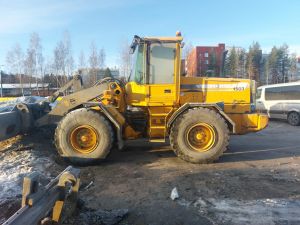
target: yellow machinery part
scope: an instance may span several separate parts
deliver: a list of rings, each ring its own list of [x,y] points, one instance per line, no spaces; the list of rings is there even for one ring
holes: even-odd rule
[[[250,114],[226,114],[235,122],[236,128],[236,134],[245,134],[251,132],[259,131],[267,127],[268,123],[268,117],[266,114],[252,113]]]
[[[92,127],[88,125],[83,125],[75,128],[73,130],[70,135],[70,142],[73,148],[78,152],[84,154],[88,154],[94,151],[98,145],[99,141],[99,136],[96,130]]]
[[[134,130],[131,126],[127,125],[124,130],[124,133],[125,139],[136,139],[141,136],[141,133]]]
[[[180,82],[180,105],[187,103],[195,102],[200,103],[216,103],[220,102],[224,103],[224,113],[249,113],[251,110],[251,106],[250,102],[251,94],[250,87],[251,89],[251,81],[247,79],[221,78],[190,77],[181,77]]]
[[[165,138],[166,132],[166,124],[169,117],[173,110],[173,107],[169,106],[163,106],[159,107],[152,106],[148,107],[148,112],[149,116],[148,123],[149,125],[148,134],[151,139],[160,138]]]
[[[203,152],[207,151],[215,144],[216,140],[216,134],[214,128],[210,125],[206,123],[198,123],[193,126],[189,128],[186,134],[186,139],[191,148],[198,152]]]
[[[3,102],[12,101],[16,99],[16,97],[0,97],[0,102]]]

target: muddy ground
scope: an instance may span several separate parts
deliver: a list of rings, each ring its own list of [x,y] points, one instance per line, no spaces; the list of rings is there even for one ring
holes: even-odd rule
[[[272,121],[267,129],[263,131],[242,136],[232,136],[228,151],[216,163],[207,165],[198,165],[185,162],[177,158],[166,144],[150,144],[143,141],[130,142],[126,151],[122,152],[115,150],[111,153],[106,161],[94,166],[81,167],[82,185],[80,192],[80,197],[88,208],[106,210],[128,210],[128,214],[117,224],[152,225],[163,225],[224,224],[300,224],[300,127],[293,127],[282,121]],[[22,136],[0,143],[0,201],[0,223],[14,211],[18,208],[21,191],[22,177],[32,171],[37,171],[45,177],[45,182],[49,181],[67,166],[57,154],[51,138],[36,132],[26,136]],[[170,198],[171,191],[175,186],[178,191],[180,197],[173,202]],[[79,224],[73,221],[68,223]],[[97,224],[106,224],[102,221]]]

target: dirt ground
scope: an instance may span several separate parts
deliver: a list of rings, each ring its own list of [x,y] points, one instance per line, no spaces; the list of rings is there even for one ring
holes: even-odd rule
[[[123,152],[113,151],[105,161],[93,166],[81,167],[81,174],[82,186],[80,192],[80,197],[88,208],[106,210],[129,210],[127,215],[118,224],[148,225],[219,224],[256,224],[300,224],[300,127],[293,127],[282,121],[272,121],[267,129],[260,132],[241,136],[232,136],[228,151],[215,164],[203,165],[191,164],[178,159],[167,144],[151,144],[144,141],[135,141],[128,144],[128,148]],[[38,131],[29,135],[15,138],[0,144],[0,191],[0,223],[18,208],[21,191],[22,177],[32,171],[37,171],[45,176],[45,182],[60,173],[67,165],[57,154],[51,138],[44,136]],[[178,190],[179,198],[174,201],[170,199],[171,191],[175,186]]]

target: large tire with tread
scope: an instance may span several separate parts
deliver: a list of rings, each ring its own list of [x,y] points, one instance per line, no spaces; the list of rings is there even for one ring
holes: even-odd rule
[[[113,137],[113,130],[110,124],[106,118],[96,111],[90,109],[82,108],[73,111],[67,114],[59,123],[55,131],[55,144],[58,151],[61,156],[66,159],[76,164],[89,164],[100,160],[106,158],[110,151],[112,147]]]
[[[171,146],[177,156],[186,161],[193,163],[202,163],[200,164],[210,163],[218,159],[223,153],[226,149],[229,143],[229,132],[228,127],[225,121],[219,114],[212,110],[205,108],[193,108],[184,113],[177,118],[171,128],[170,135],[170,140]],[[199,140],[197,135],[201,135]]]
[[[290,112],[288,115],[287,120],[290,125],[294,126],[298,126],[300,123],[300,114],[296,112]]]

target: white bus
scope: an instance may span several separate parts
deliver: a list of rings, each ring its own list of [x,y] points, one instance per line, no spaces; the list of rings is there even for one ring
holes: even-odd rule
[[[300,81],[297,82],[269,85],[258,87],[256,94],[256,110],[267,113],[270,118],[287,119],[288,123],[294,126],[300,125]]]

